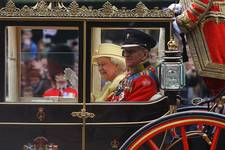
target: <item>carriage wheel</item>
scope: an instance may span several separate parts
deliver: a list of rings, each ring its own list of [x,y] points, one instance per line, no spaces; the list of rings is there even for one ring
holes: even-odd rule
[[[225,116],[223,115],[211,112],[200,112],[202,111],[196,112],[182,112],[170,115],[156,120],[146,125],[133,134],[120,148],[122,150],[130,150],[145,149],[142,145],[148,145],[148,149],[157,150],[161,149],[162,146],[158,144],[157,139],[160,139],[156,136],[164,135],[169,133],[172,138],[168,147],[162,149],[173,149],[172,147],[178,143],[182,144],[182,149],[186,150],[193,149],[190,141],[190,137],[195,134],[201,137],[205,143],[209,146],[205,149],[216,150],[219,140],[221,131],[225,132],[224,131],[225,127]],[[189,127],[195,127],[195,131],[190,132],[193,134],[190,134]],[[177,140],[173,140],[175,136],[178,136]],[[208,128],[211,128],[210,132],[208,132]],[[203,150],[202,147],[199,147]]]

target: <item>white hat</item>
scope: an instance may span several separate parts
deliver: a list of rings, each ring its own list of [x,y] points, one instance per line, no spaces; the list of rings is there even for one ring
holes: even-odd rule
[[[94,64],[98,63],[96,62],[97,58],[104,57],[108,57],[117,59],[119,61],[123,61],[121,62],[125,63],[125,60],[123,56],[122,55],[122,50],[120,46],[114,44],[108,43],[103,43],[102,45],[101,43],[96,51],[96,53],[92,58],[92,63]]]

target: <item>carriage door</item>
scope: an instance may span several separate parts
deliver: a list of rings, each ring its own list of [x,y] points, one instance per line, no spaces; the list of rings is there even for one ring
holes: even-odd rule
[[[82,121],[79,117],[74,118],[72,112],[81,112],[83,107],[81,103],[83,96],[82,82],[83,78],[82,58],[83,54],[82,50],[83,44],[83,23],[74,21],[53,21],[49,18],[41,22],[37,20],[32,21],[28,19],[21,21],[16,20],[2,21],[0,23],[1,42],[0,46],[1,52],[1,71],[0,113],[0,145],[1,149],[10,150],[24,150],[43,149],[48,150],[52,149],[57,150],[67,150],[82,149],[82,129],[83,125]],[[63,71],[66,69],[66,73]]]
[[[140,102],[128,102],[124,101],[118,102],[109,102],[103,94],[106,87],[110,84],[110,80],[106,80],[105,76],[100,74],[99,67],[103,67],[104,63],[99,61],[96,64],[95,57],[99,55],[106,56],[98,52],[103,51],[107,51],[111,53],[110,45],[106,46],[101,46],[105,48],[101,50],[100,44],[107,43],[107,44],[112,43],[117,45],[121,45],[125,38],[124,32],[127,28],[139,30],[151,35],[156,39],[158,44],[151,54],[151,63],[156,65],[160,62],[163,55],[163,51],[165,50],[165,42],[170,38],[170,22],[157,22],[154,20],[149,19],[148,21],[138,22],[137,19],[130,19],[128,20],[124,19],[112,19],[109,21],[103,20],[89,21],[87,22],[86,39],[87,39],[86,56],[86,88],[85,108],[87,117],[85,124],[85,134],[86,150],[99,149],[110,150],[119,148],[123,142],[137,130],[150,121],[161,116],[168,111],[168,107],[167,103],[163,97],[154,99],[150,101]],[[95,114],[93,118],[88,117],[91,113]],[[119,64],[117,59],[117,64]]]

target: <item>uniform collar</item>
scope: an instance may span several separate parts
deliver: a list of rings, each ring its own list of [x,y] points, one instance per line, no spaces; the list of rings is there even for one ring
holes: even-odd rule
[[[128,71],[132,74],[141,72],[150,66],[151,66],[150,62],[149,61],[145,61],[145,62],[138,64],[137,66],[131,67],[128,68]]]

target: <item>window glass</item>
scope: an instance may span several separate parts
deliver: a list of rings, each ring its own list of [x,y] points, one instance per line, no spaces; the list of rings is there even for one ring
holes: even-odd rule
[[[115,92],[116,86],[117,88],[119,82],[114,80],[120,80],[126,76],[127,68],[126,63],[119,63],[125,58],[120,55],[116,49],[115,45],[119,46],[123,45],[124,40],[125,40],[127,35],[125,33],[127,28],[92,28],[92,39],[94,39],[91,46],[92,48],[92,87],[91,102],[108,102],[107,98],[109,98],[112,93]],[[165,46],[165,28],[133,28],[131,29],[139,30],[153,37],[156,42],[157,43],[155,47],[150,50],[148,60],[151,64],[153,66],[157,68],[161,61],[164,54]],[[118,69],[118,65],[120,66]],[[122,49],[121,52],[122,54]]]
[[[8,36],[8,41],[6,45],[9,47],[7,52],[8,58],[13,57],[12,59],[8,59],[6,66],[7,70],[7,89],[6,87],[7,99],[9,101],[15,101],[19,99],[19,101],[32,102],[71,102],[77,101],[78,93],[78,81],[79,43],[78,30],[77,28],[73,29],[67,28],[69,29],[49,28],[31,28],[26,27],[20,28],[12,27],[8,27],[6,32]],[[18,38],[12,38],[13,35],[17,35]],[[18,67],[12,70],[13,65]]]

